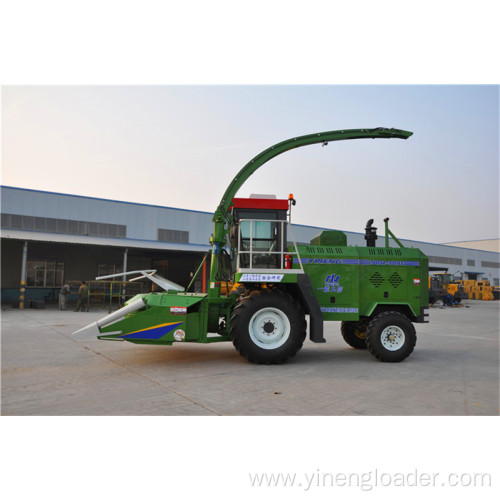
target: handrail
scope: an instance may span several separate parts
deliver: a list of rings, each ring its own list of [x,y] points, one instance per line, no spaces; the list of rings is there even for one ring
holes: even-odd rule
[[[290,222],[285,220],[261,219],[242,219],[239,221],[238,236],[238,246],[237,263],[236,265],[237,271],[245,270],[262,271],[278,270],[282,272],[291,271],[284,268],[284,259],[285,255],[296,255],[300,266],[301,272],[294,268],[293,273],[304,272],[302,264]],[[253,250],[253,244],[254,240],[260,240],[263,238],[256,238],[253,234],[253,223],[260,222],[279,223],[281,226],[281,250],[277,251],[265,250],[257,251]],[[253,264],[253,256],[256,255],[275,255],[280,256],[280,266],[275,268],[267,268],[255,267]],[[241,243],[243,238],[241,232],[243,222],[250,222],[250,237],[245,239],[249,241],[249,249],[244,251],[241,247]],[[292,243],[295,251],[288,251],[285,247],[283,224],[286,224],[289,231],[287,234],[290,234]],[[249,268],[241,268],[240,263],[240,255],[249,255]]]

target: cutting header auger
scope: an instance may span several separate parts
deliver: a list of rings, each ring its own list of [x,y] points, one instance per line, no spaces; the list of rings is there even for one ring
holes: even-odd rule
[[[377,233],[370,219],[365,228],[366,246],[348,246],[346,235],[339,231],[324,231],[306,244],[296,245],[290,223],[291,206],[296,203],[291,194],[286,200],[267,197],[236,198],[236,194],[249,176],[271,159],[294,148],[343,140],[374,138],[409,138],[413,132],[389,128],[330,131],[297,137],[279,143],[258,154],[241,169],[228,186],[213,216],[214,229],[210,240],[211,250],[204,259],[210,259],[210,278],[207,293],[193,293],[156,275],[154,271],[135,271],[155,281],[164,291],[138,295],[126,302],[124,307],[73,334],[77,336],[144,344],[167,345],[186,342],[207,343],[232,341],[237,351],[250,362],[261,364],[281,364],[297,354],[308,334],[311,342],[325,343],[323,327],[325,321],[341,321],[341,334],[348,344],[357,349],[366,349],[378,360],[386,362],[400,362],[410,355],[416,343],[415,323],[427,322],[428,294],[428,259],[420,250],[403,246],[390,230],[385,218],[385,245],[376,247]]]

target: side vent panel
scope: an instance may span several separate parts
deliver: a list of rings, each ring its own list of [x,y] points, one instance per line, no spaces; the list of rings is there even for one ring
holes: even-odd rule
[[[396,272],[394,272],[388,279],[389,283],[395,288],[397,288],[403,281],[403,280],[400,275]]]
[[[384,282],[384,278],[377,272],[375,272],[371,278],[369,280],[373,285],[376,288],[380,287],[383,282]]]

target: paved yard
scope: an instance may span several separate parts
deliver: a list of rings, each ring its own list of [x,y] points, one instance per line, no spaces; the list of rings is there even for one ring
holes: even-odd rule
[[[430,308],[430,324],[417,325],[417,346],[412,355],[402,363],[390,364],[378,362],[365,351],[354,350],[342,341],[339,323],[325,323],[326,344],[314,344],[308,341],[294,359],[282,366],[257,366],[244,361],[229,342],[208,345],[182,344],[166,347],[132,345],[126,342],[78,341],[71,336],[72,332],[103,316],[105,312],[78,313],[54,310],[3,310],[2,318],[2,415],[499,415],[499,302],[466,301],[467,307],[447,309]]]

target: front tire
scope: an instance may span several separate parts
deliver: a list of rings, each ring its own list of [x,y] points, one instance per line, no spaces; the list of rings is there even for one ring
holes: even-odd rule
[[[282,364],[295,355],[302,347],[306,334],[306,324],[304,314],[297,303],[288,295],[279,291],[270,291],[266,289],[254,292],[240,302],[234,309],[231,317],[230,336],[237,351],[250,362],[258,364]]]
[[[413,352],[416,342],[416,332],[414,326],[408,318],[399,312],[393,311],[388,311],[380,314],[373,318],[368,325],[366,333],[366,342],[369,352],[377,359],[383,362],[399,362],[405,359]]]

